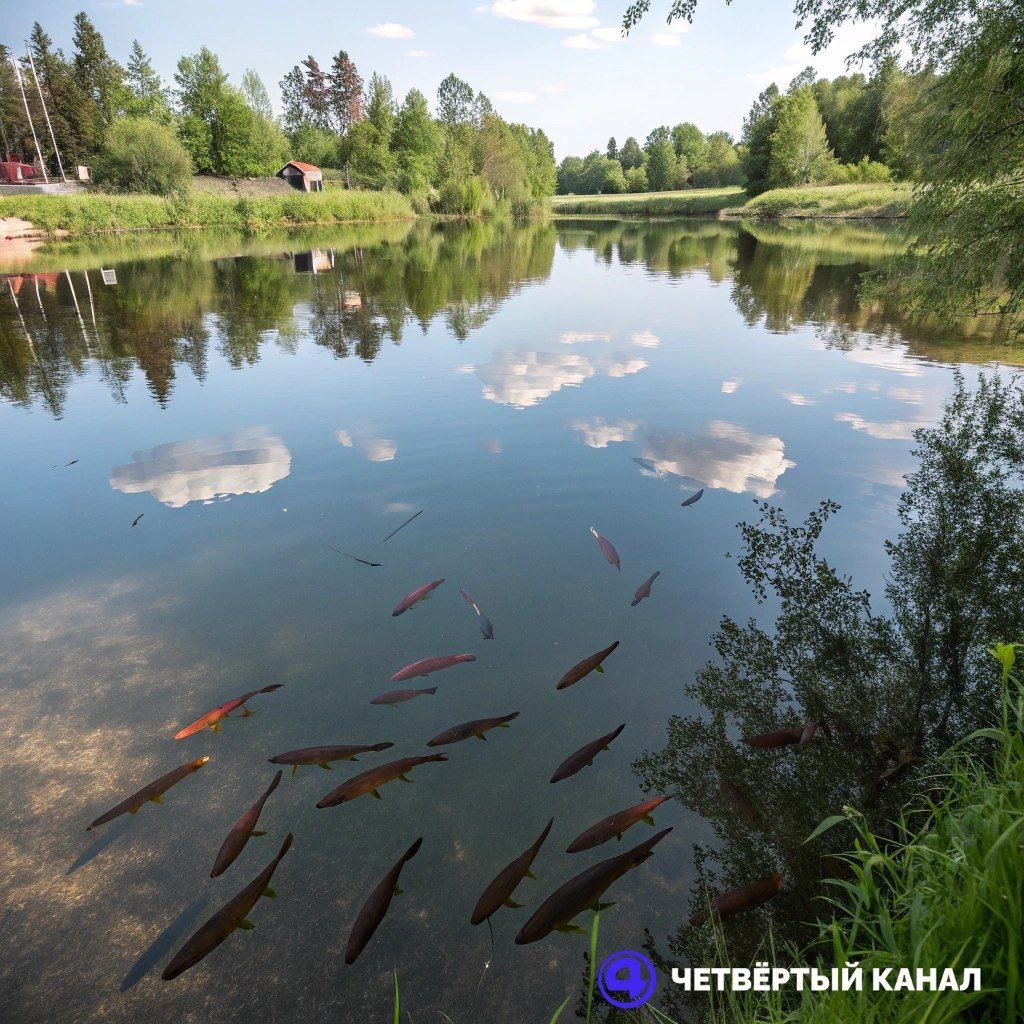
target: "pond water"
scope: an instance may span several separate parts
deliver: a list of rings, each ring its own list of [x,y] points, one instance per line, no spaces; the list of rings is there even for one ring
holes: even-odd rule
[[[4,486],[0,610],[0,776],[1,987],[7,1020],[389,1021],[393,971],[414,1021],[542,1021],[582,983],[586,939],[562,933],[520,948],[512,937],[541,899],[572,874],[652,834],[643,823],[617,843],[569,856],[564,848],[584,827],[643,798],[632,764],[664,741],[667,717],[695,710],[683,689],[711,653],[708,640],[722,615],[763,617],[735,567],[736,525],[767,498],[798,520],[826,496],[845,506],[824,538],[824,553],[879,593],[915,428],[935,422],[957,366],[974,367],[1013,358],[983,327],[940,333],[902,323],[898,310],[857,300],[858,276],[903,242],[874,226],[836,225],[763,230],[715,222],[563,222],[522,227],[400,225],[276,239],[127,240],[102,251],[70,246],[5,269],[0,296],[0,465]],[[693,846],[716,838],[709,822],[672,800],[654,816],[673,830],[649,861],[614,885],[601,921],[601,951],[652,945],[664,954],[697,900]],[[268,837],[253,840],[223,877],[208,877],[223,836],[272,779],[267,757],[299,746],[393,741],[391,751],[286,776],[262,813]],[[238,931],[196,968],[168,984],[159,975],[185,936],[258,873],[290,829],[296,839],[249,931]],[[356,770],[426,751],[427,739],[464,720],[520,712],[510,728],[451,746],[447,764],[425,766],[371,798],[320,811],[315,802]],[[347,936],[366,896],[415,837],[425,837],[385,921],[354,966],[342,963]],[[476,899],[498,871],[531,843],[551,816],[555,828],[515,897],[527,910],[500,909],[489,929],[468,924]],[[153,778],[201,754],[211,762],[154,804],[87,834],[87,823]],[[254,714],[176,742],[173,733],[225,699],[277,682],[284,689],[252,700]],[[624,732],[589,768],[554,786],[547,780],[566,755],[623,722]],[[404,685],[388,681],[401,666],[424,657],[463,652],[477,660]],[[618,639],[604,669],[561,693],[554,686],[569,666]],[[437,693],[390,710],[368,702],[394,685],[437,686]],[[445,578],[429,600],[394,618],[393,605],[420,583]],[[608,565],[588,529],[614,542],[622,571]],[[494,625],[494,640],[483,639],[463,586]],[[651,597],[631,608],[634,590],[657,570]]]

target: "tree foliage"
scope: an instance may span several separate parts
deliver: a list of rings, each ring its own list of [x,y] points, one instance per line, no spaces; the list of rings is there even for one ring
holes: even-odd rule
[[[114,120],[107,131],[102,154],[94,167],[93,177],[96,184],[107,191],[168,195],[186,190],[191,182],[192,164],[188,153],[172,129],[163,122],[143,117],[121,117]]]

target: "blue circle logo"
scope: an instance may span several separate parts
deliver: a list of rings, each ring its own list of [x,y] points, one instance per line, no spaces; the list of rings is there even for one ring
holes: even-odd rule
[[[656,987],[656,973],[652,961],[644,954],[631,950],[621,950],[605,958],[598,971],[598,987],[605,1000],[610,1004],[621,1009],[634,1009],[648,1002],[653,995]]]

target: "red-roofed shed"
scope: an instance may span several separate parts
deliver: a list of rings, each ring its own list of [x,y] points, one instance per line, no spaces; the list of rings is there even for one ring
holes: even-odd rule
[[[323,176],[321,170],[314,165],[297,161],[290,161],[276,174],[297,189],[308,192],[323,191]]]

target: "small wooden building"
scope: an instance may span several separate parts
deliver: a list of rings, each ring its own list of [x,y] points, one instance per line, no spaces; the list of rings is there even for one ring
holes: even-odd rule
[[[290,161],[275,175],[286,181],[298,190],[308,192],[323,191],[323,175],[319,168],[310,164],[297,161]]]

